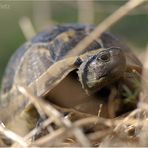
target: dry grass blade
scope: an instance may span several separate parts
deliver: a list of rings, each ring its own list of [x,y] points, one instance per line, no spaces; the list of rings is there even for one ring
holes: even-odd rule
[[[33,6],[32,4],[33,12],[33,17],[34,23],[37,29],[38,30],[43,29],[47,27],[47,23],[48,25],[48,27],[53,24],[52,15],[52,11],[50,1],[45,0],[44,2],[40,1],[33,1]]]
[[[92,141],[94,141],[95,144],[99,143],[103,138],[112,133],[112,129],[105,129],[102,131],[96,131],[88,135],[88,139]]]
[[[74,56],[77,55],[83,51],[91,42],[95,40],[99,37],[100,37],[102,33],[108,29],[114,24],[136,7],[146,1],[144,0],[131,0],[126,3],[126,4],[122,6],[112,14],[108,17],[96,27],[97,28],[88,35],[90,36],[88,36],[82,40],[79,44],[68,53],[66,57],[68,57],[72,55]]]
[[[123,119],[121,123],[120,121],[119,124],[115,127],[114,131],[118,131],[121,127],[122,125],[123,127],[123,123],[124,124],[129,121],[130,121],[130,117],[131,118],[141,111],[141,109],[135,109],[135,110],[131,112],[128,116]]]
[[[50,119],[50,117],[54,117],[55,122],[59,125],[63,125],[63,121],[62,123],[61,118],[62,118],[60,113],[52,106],[49,104],[48,105],[44,102],[39,97],[32,95],[32,94],[27,88],[20,86],[18,86],[18,90],[24,95],[30,99],[31,101],[35,106],[38,111],[42,110],[42,112],[44,112]]]
[[[49,146],[51,146],[49,145],[55,143],[58,139],[59,137],[59,141],[66,137],[65,131],[67,130],[65,128],[61,128],[57,130],[52,133],[42,137],[39,139],[30,144],[30,146],[36,146],[34,145],[42,146],[48,143]]]
[[[34,28],[32,24],[30,19],[28,17],[24,17],[20,19],[19,22],[20,27],[26,39],[28,40],[34,36],[36,35],[35,29]]]
[[[64,139],[65,139],[69,136],[67,135],[72,135],[72,133],[76,133],[74,134],[78,137],[76,138],[79,139],[78,143],[82,146],[90,146],[90,145],[87,138],[85,138],[81,131],[80,129],[79,131],[79,128],[61,128],[57,130],[45,136],[44,136],[37,140],[30,144],[32,145],[29,146],[39,145],[37,146],[42,146],[47,144],[48,142],[48,146],[51,146],[56,143],[56,144]]]
[[[54,121],[53,120],[51,117],[50,119],[48,119],[42,122],[39,127],[34,128],[34,129],[27,134],[24,138],[25,142],[26,141],[33,137],[34,136],[40,131],[45,128]]]
[[[72,132],[76,129],[70,130],[72,129],[67,129],[67,130],[63,128],[61,128],[57,130],[51,134],[48,135],[43,137],[38,140],[37,140],[30,145],[32,146],[36,145],[41,146],[48,142],[49,145],[53,140],[59,139],[58,138],[60,137],[61,139],[60,140],[64,138],[65,138],[66,134],[67,136],[69,132]],[[112,120],[102,118],[94,117],[88,117],[90,118],[85,118],[77,121],[72,124],[76,127],[82,127],[86,125],[93,124],[97,123],[96,122],[96,120],[98,125],[101,124],[105,125],[109,127],[112,127],[113,125],[113,124]],[[82,137],[80,132],[79,134],[80,138],[79,141],[80,139],[79,143],[82,142]],[[95,137],[91,135],[90,138],[94,138]],[[101,133],[99,136],[100,138],[101,136],[102,135],[103,137],[104,133],[103,136]],[[84,140],[85,142],[85,139]]]
[[[148,80],[147,82],[148,78],[148,47],[147,45],[146,50],[144,53],[144,58],[142,59],[145,59],[143,63],[143,68],[142,83],[142,90],[140,96],[140,100],[138,106],[138,108],[142,110],[143,112],[144,119],[142,123],[141,123],[140,114],[139,117],[139,124],[140,124],[142,125],[142,129],[140,133],[140,146],[142,146],[147,147],[148,145],[147,138],[148,140],[148,133],[147,129],[148,125],[147,120],[148,122]]]
[[[80,129],[76,127],[74,127],[70,121],[70,120],[67,119],[62,116],[60,112],[59,112],[51,105],[49,103],[47,104],[42,100],[39,98],[33,95],[32,94],[27,88],[20,86],[18,86],[18,90],[24,95],[31,100],[31,101],[35,106],[36,108],[37,106],[37,110],[41,110],[50,118],[52,117],[58,125],[64,127],[68,129],[72,128],[73,133],[82,146],[90,146],[90,142],[89,144],[88,140]]]
[[[11,131],[6,128],[5,127],[1,122],[0,127],[0,133],[1,133],[7,137],[8,138],[15,142],[18,142],[16,143],[20,144],[21,147],[26,147],[29,145],[24,141],[23,137],[21,137],[15,133]]]
[[[111,126],[109,127],[113,126],[113,123],[111,119],[107,119],[99,117],[100,118],[96,117],[90,117],[86,118],[79,120],[74,123],[76,127],[77,125],[79,127],[90,124],[95,124],[93,125],[98,124],[102,124],[107,126]]]
[[[111,89],[111,92],[109,96],[108,108],[109,112],[109,116],[110,118],[114,118],[115,116],[115,110],[116,104],[115,99],[117,95],[117,91],[113,86]]]
[[[77,0],[78,10],[78,21],[81,23],[88,23],[93,24],[94,22],[94,1],[92,0],[87,1]]]
[[[140,101],[144,103],[148,103],[148,90],[147,92],[148,88],[148,80],[147,82],[148,78],[148,50],[146,50],[145,53],[145,61],[143,65],[144,69],[143,67],[143,75],[142,79],[143,77],[142,84],[142,91]]]
[[[25,87],[17,86],[18,89],[21,93],[27,97],[29,97],[29,98],[36,108],[41,117],[44,119],[45,115],[45,113],[42,106],[39,104],[36,98],[37,97],[34,97],[23,88]]]
[[[141,102],[138,103],[138,107],[141,109],[146,110],[148,111],[148,104],[141,101]]]

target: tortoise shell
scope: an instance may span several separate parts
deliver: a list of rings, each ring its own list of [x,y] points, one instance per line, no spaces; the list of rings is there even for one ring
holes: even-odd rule
[[[108,63],[108,54],[112,54],[114,63],[115,61],[114,68],[119,72],[116,72],[114,78],[111,75],[111,71],[113,71],[113,67],[107,72],[107,68],[101,67],[97,73],[104,73],[109,78],[105,81],[101,81],[101,89],[105,85],[112,83],[118,79],[126,70],[128,66],[137,69],[143,68],[140,62],[130,49],[110,33],[102,33],[101,37],[91,43],[83,52],[78,55],[74,57],[72,55],[66,59],[65,57],[69,51],[73,49],[78,43],[92,31],[95,27],[91,25],[71,24],[73,25],[61,25],[53,27],[45,31],[38,34],[19,48],[10,60],[6,69],[2,83],[2,86],[0,102],[1,107],[4,110],[10,110],[11,114],[6,116],[2,120],[7,120],[11,116],[12,116],[19,111],[24,109],[28,103],[28,98],[21,99],[24,98],[20,95],[18,98],[19,93],[16,86],[19,85],[24,85],[30,88],[35,95],[40,96],[44,96],[58,84],[72,71],[79,70],[78,75],[83,88],[85,89],[87,93],[94,93],[93,89],[98,92],[99,86],[95,87],[93,83],[89,81],[90,86],[84,82],[87,80],[89,80],[97,76],[94,76],[94,71],[99,67],[94,68],[92,65],[95,63],[94,60],[99,59],[106,61],[105,64],[107,67]],[[102,50],[103,51],[108,52],[102,55]],[[114,51],[118,53],[114,57]]]

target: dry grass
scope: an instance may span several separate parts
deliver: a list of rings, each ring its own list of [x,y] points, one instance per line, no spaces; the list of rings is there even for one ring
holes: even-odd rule
[[[0,124],[0,130],[1,136],[0,145],[5,146],[8,144],[12,143],[11,146],[14,147],[27,147],[34,146],[32,147],[51,146],[61,146],[65,147],[76,146],[97,146],[101,147],[116,146],[125,146],[123,147],[132,146],[148,146],[148,141],[147,143],[148,135],[148,113],[147,94],[148,84],[145,80],[143,83],[143,91],[141,91],[141,97],[138,106],[139,107],[127,115],[121,117],[110,119],[100,118],[100,109],[97,116],[93,116],[76,111],[71,109],[67,109],[61,108],[55,105],[48,104],[41,99],[35,96],[26,88],[22,86],[18,86],[18,90],[25,96],[30,99],[30,102],[34,105],[42,119],[42,121],[25,136],[20,136],[13,132],[7,129],[3,123]],[[144,0],[131,0],[128,2],[98,26],[96,30],[76,47],[73,51],[79,52],[85,48],[91,41],[100,35],[118,20],[127,14],[133,9],[144,2]],[[110,111],[111,116],[113,116],[113,110],[110,106],[115,106],[112,103],[112,99],[114,95],[115,91],[114,89],[111,94],[110,99],[109,105]],[[147,67],[147,60],[144,65],[145,68],[144,71],[143,79],[147,79],[148,74]],[[92,130],[89,132],[84,132],[84,128]],[[76,116],[78,120],[76,121],[70,120]],[[66,117],[61,113],[67,112]],[[91,38],[88,42],[86,41]],[[148,54],[145,55],[148,56]]]

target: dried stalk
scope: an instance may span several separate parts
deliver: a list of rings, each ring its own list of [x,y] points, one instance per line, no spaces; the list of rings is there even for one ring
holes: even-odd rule
[[[119,124],[115,127],[114,131],[118,131],[122,125],[129,121],[130,119],[131,118],[141,111],[141,109],[135,109],[135,110],[131,112],[128,116],[123,119],[121,123],[120,121]]]
[[[36,35],[36,34],[35,30],[31,21],[28,17],[24,17],[19,20],[19,25],[26,39],[27,40],[28,40],[34,36]]]
[[[52,117],[54,117],[54,119],[56,123],[56,124],[61,125],[63,125],[63,122],[61,120],[62,116],[61,115],[54,107],[49,104],[48,105],[42,100],[38,97],[33,95],[28,89],[29,88],[21,87],[23,86],[18,86],[18,90],[25,96],[31,100],[31,101],[34,105],[38,111],[38,112],[42,111],[42,113],[46,114],[49,118]]]
[[[83,51],[86,47],[90,45],[90,43],[100,37],[102,33],[106,31],[108,29],[114,24],[118,21],[123,17],[126,15],[132,10],[141,4],[145,2],[145,0],[131,0],[126,3],[126,4],[122,6],[112,14],[108,17],[95,28],[90,34],[86,37],[68,53],[66,57],[68,57],[72,55],[73,56],[77,55]]]
[[[42,146],[46,144],[47,142],[49,147],[50,143],[53,144],[55,141],[56,143],[56,141],[59,137],[61,141],[62,140],[64,136],[65,139],[66,133],[65,134],[66,129],[65,128],[61,128],[55,131],[54,132],[42,137],[39,139],[31,143],[30,146],[36,146],[34,145]]]
[[[148,49],[146,49],[145,54],[145,60],[143,64],[143,69],[142,84],[142,92],[140,97],[140,101],[143,103],[148,103],[148,90],[147,92],[148,88],[148,80],[147,82],[148,78]],[[147,46],[146,48],[148,48]]]
[[[48,119],[42,122],[39,127],[34,128],[34,129],[27,134],[24,138],[25,142],[26,141],[33,137],[34,136],[40,131],[45,128],[54,121],[53,120],[51,117],[50,119]]]
[[[96,132],[89,135],[88,136],[89,139],[92,140],[96,140],[100,138],[102,138],[113,131],[114,127],[115,127],[119,124],[125,125],[123,123],[123,119],[114,120],[110,119],[99,118],[95,117],[90,117],[88,118],[82,119],[75,122],[72,124],[78,127],[82,127],[86,125],[94,124],[96,121],[97,119],[98,123],[97,121],[98,126],[103,125],[108,126],[106,127],[111,127],[108,129],[104,129],[105,131],[105,133],[102,133],[102,131],[96,131]],[[54,143],[53,140],[57,140],[60,136],[60,140],[64,138],[70,134],[67,133],[73,132],[69,129],[59,128],[61,129],[56,130],[56,131],[41,138],[32,143],[30,146],[32,146],[36,145],[41,146],[47,143],[47,141],[49,145]],[[138,124],[137,119],[129,119],[125,124],[129,125],[138,126],[139,122]],[[143,125],[144,122],[147,125],[145,122],[146,121],[141,121]]]
[[[29,145],[24,141],[23,137],[22,137],[11,131],[6,128],[5,127],[1,122],[0,127],[0,133],[1,133],[7,137],[8,138],[17,143],[21,145],[21,147],[26,147]]]
[[[95,141],[95,143],[97,143],[101,140],[108,135],[112,133],[112,129],[111,128],[109,129],[105,129],[101,131],[96,131],[88,135],[88,139],[91,141]]]
[[[47,27],[47,23],[48,25],[48,27],[53,24],[52,15],[52,8],[50,2],[51,1],[46,1],[47,0],[43,1],[33,1],[33,6],[32,4],[33,12],[33,17],[34,23],[37,29],[38,30],[43,29]]]
[[[32,94],[27,88],[20,86],[18,86],[18,90],[24,95],[31,100],[31,101],[39,111],[41,110],[50,118],[52,117],[59,126],[63,126],[63,127],[68,129],[72,129],[73,133],[82,146],[90,146],[90,142],[89,144],[88,140],[81,130],[81,129],[78,128],[72,125],[72,123],[67,119],[62,116],[61,113],[56,110],[53,106],[48,103],[48,104],[46,103],[38,97],[37,97],[33,95]]]
[[[77,0],[78,10],[78,22],[82,23],[93,24],[94,22],[94,1],[92,0],[87,1]]]

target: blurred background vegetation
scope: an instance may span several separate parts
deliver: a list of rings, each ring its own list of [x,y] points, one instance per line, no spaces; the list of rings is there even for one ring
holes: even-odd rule
[[[17,48],[26,41],[26,39],[23,33],[19,24],[20,20],[26,15],[31,21],[36,32],[39,32],[48,26],[53,24],[74,23],[87,23],[98,24],[127,1],[123,0],[100,0],[92,1],[90,0],[86,1],[79,0],[81,1],[62,1],[64,0],[56,1],[20,1],[6,0],[4,1],[0,0],[0,81],[1,79],[5,68],[8,61],[10,57]],[[120,36],[125,43],[132,47],[133,50],[141,50],[145,49],[147,44],[148,38],[148,5],[145,4],[132,11],[129,15],[125,17],[110,29],[116,36]]]

